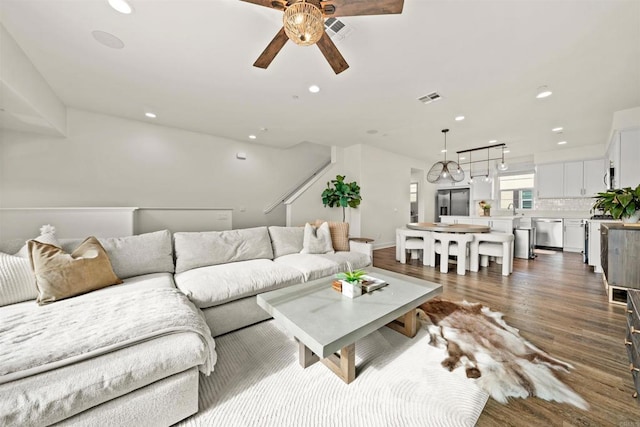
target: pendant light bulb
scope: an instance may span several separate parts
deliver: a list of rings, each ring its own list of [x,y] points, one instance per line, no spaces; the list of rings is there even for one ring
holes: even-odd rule
[[[505,171],[509,168],[508,167],[505,163],[504,158],[504,145],[502,148],[502,157],[500,165],[498,167],[499,170],[501,171]]]

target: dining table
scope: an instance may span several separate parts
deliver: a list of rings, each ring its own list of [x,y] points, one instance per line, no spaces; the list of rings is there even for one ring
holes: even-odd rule
[[[490,232],[490,226],[471,224],[454,224],[444,223],[422,222],[416,223],[409,223],[405,226],[409,229],[424,231],[458,233],[485,233]]]

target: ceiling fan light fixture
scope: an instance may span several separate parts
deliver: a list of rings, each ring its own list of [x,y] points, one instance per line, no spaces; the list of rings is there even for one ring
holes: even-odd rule
[[[287,8],[284,13],[283,21],[285,32],[288,38],[298,45],[307,46],[312,45],[318,42],[324,33],[324,23],[323,14],[319,7],[319,1],[300,0]]]

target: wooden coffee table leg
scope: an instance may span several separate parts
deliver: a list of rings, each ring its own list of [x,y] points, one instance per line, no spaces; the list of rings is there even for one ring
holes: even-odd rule
[[[347,384],[351,383],[355,378],[355,343],[342,348],[339,355],[335,354],[323,359],[321,359],[308,348],[302,342],[298,341],[299,347],[299,362],[302,367],[306,368],[317,362],[319,360],[330,369]]]
[[[299,347],[299,362],[302,367],[306,368],[317,362],[320,358],[312,352],[309,348],[305,346],[302,342],[298,341]]]
[[[386,325],[396,331],[401,333],[406,336],[412,338],[417,334],[417,313],[416,309],[412,309],[403,316]]]
[[[355,343],[344,347],[340,351],[340,355],[332,355],[320,361],[328,367],[347,384],[351,383],[356,378],[355,363]]]

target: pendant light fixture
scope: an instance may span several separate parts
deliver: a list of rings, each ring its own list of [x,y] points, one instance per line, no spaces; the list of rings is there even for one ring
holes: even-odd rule
[[[443,129],[442,132],[444,135],[444,161],[438,161],[432,166],[427,175],[428,182],[433,183],[448,183],[461,182],[464,178],[464,172],[458,163],[454,161],[447,161],[446,156],[447,151],[446,140],[446,135],[449,129]]]
[[[498,166],[498,169],[501,171],[505,171],[508,169],[508,165],[505,163],[504,158],[504,146],[502,146],[502,157],[501,162]]]
[[[461,163],[470,165],[471,173],[469,183],[473,182],[474,178],[482,177],[481,179],[486,182],[491,182],[491,160],[502,161],[497,167],[498,170],[503,171],[507,170],[508,167],[504,160],[504,155],[506,144],[502,143],[487,146],[474,148],[465,150],[457,151],[458,155],[465,153],[469,153],[469,162],[465,162]],[[486,161],[486,174],[483,176],[482,172],[474,177],[473,172],[473,163],[483,163]],[[471,159],[472,152],[478,151],[482,151],[486,150],[487,155],[486,160],[479,160],[473,161]],[[501,157],[491,157],[490,150],[496,149],[501,148]]]

